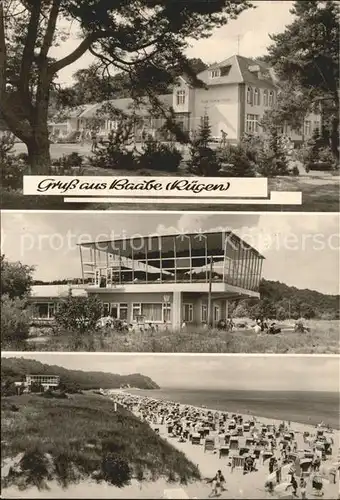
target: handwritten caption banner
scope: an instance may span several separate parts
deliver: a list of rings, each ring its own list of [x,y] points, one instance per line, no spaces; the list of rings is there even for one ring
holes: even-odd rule
[[[268,181],[264,178],[219,178],[213,177],[209,178],[181,177],[115,177],[83,176],[79,177],[65,176],[24,176],[23,189],[24,195],[85,196],[89,197],[94,196],[113,197],[111,198],[123,197],[163,199],[165,197],[174,198],[208,198],[212,200],[218,198],[222,199],[229,198],[268,198]]]

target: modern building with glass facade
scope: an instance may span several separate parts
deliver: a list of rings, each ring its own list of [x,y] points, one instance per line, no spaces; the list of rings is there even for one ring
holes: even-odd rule
[[[150,323],[178,328],[184,323],[201,324],[210,321],[215,323],[228,317],[228,302],[246,298],[258,298],[263,258],[258,251],[234,234],[230,231],[139,237],[79,244],[83,286],[87,293],[97,295],[103,303],[103,315],[125,320],[130,324]]]

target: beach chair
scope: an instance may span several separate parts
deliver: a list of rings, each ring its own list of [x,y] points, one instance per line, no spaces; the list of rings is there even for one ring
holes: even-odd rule
[[[263,463],[267,460],[271,458],[273,455],[273,453],[268,451],[264,451],[263,454]]]
[[[215,449],[215,440],[212,438],[206,438],[204,444],[204,452],[209,451],[214,451]]]
[[[247,438],[246,438],[245,442],[245,446],[248,447],[249,447],[253,446],[254,442],[254,439],[249,437]]]
[[[225,446],[221,446],[219,450],[219,458],[226,457],[229,455],[229,447]]]
[[[239,440],[235,438],[231,437],[229,442],[229,446],[230,450],[238,450],[239,446]]]
[[[201,435],[198,433],[194,433],[196,434],[192,434],[191,439],[191,444],[196,445],[200,445],[201,443]]]
[[[232,462],[232,469],[239,468],[243,469],[244,468],[245,458],[246,457],[234,456],[233,455]]]
[[[239,451],[239,455],[242,456],[243,456],[249,453],[249,448],[247,447],[240,447]]]
[[[244,432],[249,432],[250,430],[250,425],[249,423],[245,423],[244,422],[243,427]]]
[[[231,434],[226,434],[224,438],[224,441],[225,445],[229,444],[231,436],[229,435]]]

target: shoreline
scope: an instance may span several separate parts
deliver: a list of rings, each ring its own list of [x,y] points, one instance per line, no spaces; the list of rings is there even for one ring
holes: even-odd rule
[[[178,399],[173,399],[169,396],[162,397],[161,395],[153,396],[153,393],[160,390],[128,389],[121,389],[126,394],[130,391],[131,396],[149,397],[158,401],[181,404],[181,405],[214,412],[230,412],[242,414],[244,417],[249,418],[254,417],[258,419],[268,419],[272,421],[276,420],[278,421],[277,415],[270,415],[270,411],[262,413],[256,411],[256,413],[252,411],[245,412],[236,408],[237,404],[236,402],[230,404],[234,408],[228,408],[226,403],[218,404],[211,406],[201,406],[180,401],[180,393],[178,389],[173,389],[174,391],[178,391]],[[315,419],[311,415],[310,420],[302,418],[301,419],[287,418],[281,420],[290,421],[298,425],[302,425],[314,428],[321,422],[319,420],[316,424],[317,419]],[[335,431],[340,431],[340,420],[338,416],[337,421],[338,425],[329,425]],[[171,392],[172,388],[168,390]],[[226,407],[221,408],[222,405]],[[296,391],[297,394],[300,391]],[[325,422],[326,426],[327,422]]]

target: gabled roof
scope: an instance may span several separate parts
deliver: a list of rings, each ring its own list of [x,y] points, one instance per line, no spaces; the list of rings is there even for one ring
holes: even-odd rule
[[[225,84],[234,84],[241,83],[257,85],[263,87],[274,88],[275,86],[272,75],[270,73],[270,69],[269,64],[237,55],[234,55],[218,63],[212,65],[197,75],[203,82],[210,86]],[[226,75],[215,78],[211,78],[210,74],[212,70],[217,69],[225,68],[229,66],[229,70]],[[267,74],[267,77],[258,78],[256,72],[250,72],[249,67],[258,65],[263,72]]]
[[[127,114],[131,113],[134,102],[132,98],[121,98],[119,99],[115,99],[108,101],[93,104],[86,108],[86,109],[77,117],[81,119],[85,118],[87,119],[95,117],[97,113],[104,104],[111,104],[115,108]],[[172,106],[173,98],[172,94],[166,94],[164,95],[159,95],[158,98],[161,102],[163,104],[167,106]],[[137,106],[136,113],[142,115],[147,115],[148,113],[147,109],[148,101],[141,105]]]

